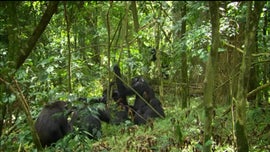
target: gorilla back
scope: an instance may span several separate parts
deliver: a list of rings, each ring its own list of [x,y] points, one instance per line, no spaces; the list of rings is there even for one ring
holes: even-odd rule
[[[68,121],[67,118],[66,103],[63,101],[57,101],[52,103],[45,106],[39,115],[36,122],[35,123],[35,127],[39,137],[42,147],[49,146],[65,136],[70,130],[71,132],[71,126]]]
[[[133,107],[136,112],[134,119],[134,123],[137,124],[144,124],[148,121],[147,120],[152,118],[159,117],[164,118],[165,116],[164,110],[160,101],[157,99],[153,90],[149,85],[144,79],[143,77],[139,76],[138,77],[134,77],[132,80],[132,86],[134,89],[141,97],[140,97],[137,95],[136,94],[135,102]],[[143,101],[141,98],[142,96],[144,99]],[[145,102],[145,101],[149,103],[147,105]]]
[[[98,115],[98,111],[97,110],[96,112],[94,108],[93,110],[94,110],[93,114],[87,106],[86,106],[77,110],[78,117],[77,118],[74,123],[74,126],[77,126],[81,131],[85,131],[89,133],[87,134],[90,139],[97,139],[101,137],[101,124],[100,120],[97,115]],[[94,111],[95,112],[97,113],[95,115]]]

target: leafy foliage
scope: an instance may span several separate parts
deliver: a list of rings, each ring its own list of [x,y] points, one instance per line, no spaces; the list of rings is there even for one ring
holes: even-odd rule
[[[209,8],[206,2],[187,1],[187,14],[182,18],[176,21],[172,16],[175,3],[170,1],[153,2],[149,1],[137,1],[136,5],[139,27],[137,32],[135,28],[135,15],[131,10],[131,2],[124,1],[108,2],[103,1],[75,2],[68,1],[59,3],[58,8],[27,59],[19,69],[14,68],[18,52],[23,52],[25,46],[46,10],[49,3],[45,1],[22,1],[18,2],[0,2],[0,78],[9,83],[6,85],[0,80],[0,151],[37,151],[32,138],[31,133],[21,106],[14,93],[9,90],[7,86],[15,84],[15,80],[26,99],[32,116],[35,120],[43,106],[50,101],[58,100],[73,101],[78,97],[100,97],[107,85],[114,77],[108,64],[112,65],[118,63],[123,70],[124,80],[129,81],[133,76],[142,75],[148,78],[157,95],[159,95],[161,80],[158,74],[158,62],[152,62],[150,49],[154,48],[161,52],[160,62],[169,65],[167,72],[171,78],[164,81],[164,89],[165,95],[162,102],[165,107],[166,119],[158,119],[143,126],[134,126],[130,120],[118,126],[102,123],[102,137],[98,141],[89,139],[76,128],[73,132],[57,142],[53,147],[46,147],[45,151],[142,151],[150,150],[155,151],[189,151],[202,150],[203,146],[204,121],[205,117],[201,95],[203,91],[204,74],[206,70],[206,64],[208,53],[211,47],[211,26],[209,18]],[[229,44],[219,49],[219,61],[217,77],[215,112],[213,123],[213,137],[205,144],[212,144],[215,151],[235,151],[234,127],[235,115],[233,107],[236,82],[234,80],[238,75],[241,53],[244,46],[245,24],[247,7],[245,2],[235,2],[223,1],[219,9],[221,17],[220,24],[220,31],[222,42]],[[251,101],[247,111],[247,133],[251,151],[269,150],[269,103],[269,88],[257,94],[256,99]],[[269,9],[270,3],[266,2],[257,30],[258,48],[253,52],[252,61],[252,68],[257,70],[253,74],[257,86],[269,83]],[[190,92],[188,109],[180,109],[182,90],[181,73],[182,55],[184,51],[187,55],[188,75],[189,83],[187,88]],[[187,21],[186,32],[180,40],[176,36],[181,29],[183,20]],[[68,94],[69,72],[69,67],[71,72],[71,92]],[[133,103],[134,98],[129,98],[129,104]],[[70,68],[68,58],[69,54],[71,57]],[[68,34],[71,42],[68,47]],[[68,33],[67,24],[70,28],[70,32]],[[68,22],[64,19],[66,14]],[[110,100],[109,105],[114,103]],[[70,46],[70,54],[68,50]]]

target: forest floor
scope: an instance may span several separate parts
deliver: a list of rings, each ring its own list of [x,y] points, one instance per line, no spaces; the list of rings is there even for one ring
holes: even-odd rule
[[[73,135],[71,140],[71,136],[66,137],[61,141],[57,142],[56,147],[51,147],[45,150],[52,151],[78,151],[89,151],[98,152],[102,151],[104,152],[108,151],[113,152],[150,152],[154,151],[161,152],[177,152],[181,151],[186,152],[194,151],[193,152],[202,151],[202,147],[204,132],[204,110],[202,104],[202,98],[198,97],[196,98],[192,98],[190,102],[190,107],[183,110],[181,108],[180,103],[174,102],[168,102],[164,104],[166,119],[156,119],[144,125],[137,126],[128,121],[120,125],[114,125],[102,123],[102,137],[98,140],[90,140],[84,136],[80,135]],[[270,120],[266,117],[270,115],[269,105],[268,108],[253,108],[249,107],[247,114],[247,134],[250,146],[250,151],[269,151],[270,147],[269,141],[270,131]],[[234,152],[236,146],[234,141],[236,140],[233,136],[234,129],[233,125],[231,108],[228,106],[224,106],[216,108],[213,120],[213,138],[206,143],[212,144],[212,151],[218,151]]]

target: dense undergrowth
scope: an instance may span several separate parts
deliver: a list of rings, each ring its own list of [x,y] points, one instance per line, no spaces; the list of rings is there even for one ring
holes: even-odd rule
[[[183,151],[200,151],[202,150],[204,123],[204,113],[201,98],[192,98],[190,104],[190,108],[182,110],[178,104],[174,104],[171,101],[164,104],[164,107],[166,115],[166,119],[156,119],[145,125],[137,126],[128,121],[120,125],[114,125],[102,123],[102,137],[98,140],[89,140],[84,133],[80,132],[75,129],[75,132],[70,134],[63,139],[59,140],[54,146],[46,148],[45,151],[107,151],[118,152],[161,151],[165,152],[170,151],[174,152]],[[269,136],[270,121],[268,117],[270,113],[269,107],[259,108],[252,108],[250,107],[247,113],[247,134],[249,138],[249,142],[251,151],[266,151],[270,149],[269,145],[270,141]],[[212,144],[212,151],[222,151],[233,152],[235,147],[234,143],[233,132],[232,113],[229,106],[224,106],[222,107],[217,107],[213,121],[213,136],[212,140],[207,142],[208,144]],[[25,121],[17,121],[17,128],[10,128],[10,132],[9,136],[1,136],[1,151],[37,151],[34,147],[28,127]],[[21,120],[25,119],[22,116]]]

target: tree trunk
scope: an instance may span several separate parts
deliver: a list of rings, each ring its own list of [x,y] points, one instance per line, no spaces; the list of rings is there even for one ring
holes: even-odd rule
[[[188,104],[189,92],[189,86],[188,75],[187,68],[188,70],[187,59],[186,46],[183,46],[183,49],[181,55],[181,72],[182,78],[181,76],[182,97],[181,95],[182,101],[182,109],[187,108]],[[182,18],[183,19],[182,24],[181,27],[181,31],[180,38],[183,39],[186,32],[186,20],[184,19],[183,18],[186,16],[186,2],[181,2],[184,3],[181,9],[181,20]]]
[[[71,51],[70,36],[70,29],[71,27],[69,18],[66,5],[67,5],[65,1],[64,4],[64,13],[66,24],[67,40],[67,44],[68,54],[67,52],[68,58],[68,62],[67,60],[68,64],[67,68],[68,78],[68,93],[70,94],[72,93],[71,78],[72,80],[71,71]]]
[[[163,101],[164,101],[164,89],[163,91],[164,86],[163,81],[163,77],[161,67],[162,69],[161,64],[161,55],[159,45],[160,45],[161,33],[161,26],[160,22],[156,22],[155,37],[155,42],[156,46],[155,47],[156,51],[156,55],[157,59],[156,58],[156,63],[158,70],[158,76],[160,83],[159,88],[159,92],[160,100]],[[161,14],[161,10],[163,8],[161,8],[159,9],[158,10],[158,18],[160,18]],[[161,3],[160,6],[161,7]]]
[[[18,39],[16,35],[19,33],[13,29],[17,29],[17,20],[16,8],[17,2],[13,2],[7,3],[8,10],[9,14],[8,22],[10,26],[8,31],[9,37],[8,59],[8,61],[15,61],[13,62],[6,62],[9,63],[13,63],[10,65],[5,65],[11,69],[19,69],[21,65],[22,65],[29,55],[30,54],[39,38],[44,31],[54,13],[56,12],[59,1],[53,1],[53,2],[49,2],[49,4],[39,23],[31,36],[28,40],[28,41],[24,48],[22,48],[17,44],[20,44]],[[29,126],[30,126],[33,139],[34,142],[38,148],[39,149],[41,149],[41,145],[38,141],[38,137],[35,130],[33,121],[30,113],[29,108],[26,108],[27,103],[24,98],[25,97],[20,96],[17,91],[13,92],[21,104],[22,104],[24,113],[26,114]],[[0,119],[3,119],[5,114],[5,105],[4,105],[2,106],[1,107],[1,112],[0,110],[1,115]],[[8,83],[9,88],[13,88]],[[3,88],[3,85],[1,85],[1,88]],[[24,101],[25,104],[23,104],[23,99]],[[3,77],[7,77],[9,76],[5,76]]]
[[[17,59],[19,54],[16,52],[18,52],[20,47],[19,44],[20,44],[19,41],[18,36],[17,36],[19,31],[18,30],[18,24],[17,9],[18,2],[14,2],[10,1],[11,2],[7,2],[7,10],[8,16],[7,20],[8,24],[9,25],[7,29],[8,35],[8,43],[9,41],[8,50],[8,61],[14,61],[10,63],[16,63],[16,59]],[[7,65],[10,66],[15,67],[15,65]]]
[[[125,18],[123,22],[124,26],[123,25],[124,36],[123,34],[125,42],[127,51],[128,53],[128,58],[131,58],[130,46],[129,41],[129,26],[128,28],[129,22],[129,15],[128,15],[130,4],[129,6],[129,2],[126,2],[126,7],[125,12],[126,10],[125,17]],[[133,12],[133,16],[135,32],[137,33],[139,30],[139,24],[138,20],[136,4],[134,0],[133,2],[132,0],[131,5],[133,4],[133,6],[131,8],[135,9],[135,12]],[[130,81],[131,77],[131,67],[132,66],[128,65],[128,82]],[[138,45],[140,49],[141,44],[139,39],[137,39]],[[136,14],[135,16],[134,18],[134,14]],[[136,8],[133,8],[134,7]]]
[[[138,14],[136,3],[136,1],[131,1],[131,6],[130,6],[132,13],[133,16],[134,30],[137,35],[139,32],[139,27],[140,29]],[[143,50],[142,49],[142,43],[140,39],[141,38],[137,38],[138,48],[139,46],[139,51]]]
[[[110,59],[111,42],[111,34],[110,19],[110,11],[112,7],[113,3],[114,2],[110,2],[110,5],[107,11],[106,16],[106,26],[108,35],[107,46],[107,54],[108,62],[107,64],[108,74],[107,89],[108,87],[107,92],[107,101],[109,101],[110,89],[109,90],[110,86],[110,62],[111,62]]]
[[[268,27],[268,18],[270,15],[270,13],[268,9],[266,9],[264,13],[264,17],[263,34],[263,44],[264,52],[268,52],[269,50],[267,48],[267,41],[266,37],[269,36],[270,31]],[[265,62],[263,66],[263,83],[266,84],[270,79],[270,66],[268,62]],[[267,89],[266,88],[263,92],[264,99],[267,103],[269,96],[269,94]]]
[[[189,88],[188,75],[187,71],[188,67],[187,60],[186,46],[184,44],[184,46],[180,48],[181,47],[174,48],[177,50],[181,50],[181,69],[176,73],[181,74],[181,77],[179,81],[181,82],[180,91],[181,96],[182,100],[182,109],[186,108],[188,105],[189,91],[188,86]],[[186,21],[187,20],[183,19],[186,15],[186,2],[179,2],[175,1],[173,6],[174,6],[173,16],[174,18],[175,23],[177,23],[182,20],[181,29],[177,31],[174,37],[174,43],[177,44],[183,41],[184,35],[186,32]]]
[[[148,57],[150,55],[148,54],[150,50],[146,50],[145,52],[145,47],[146,47],[138,35],[139,35],[140,27],[138,13],[137,6],[137,2],[135,1],[131,1],[130,7],[132,14],[133,18],[134,30],[136,34],[137,37],[136,38],[138,46],[138,51],[139,49],[140,54],[142,54],[142,56],[147,56],[142,59],[144,64],[144,67],[142,71],[144,76],[147,78],[149,78],[150,77],[148,73],[150,68],[149,68],[151,64],[151,63]]]
[[[59,1],[50,1],[48,6],[45,12],[36,28],[33,33],[31,37],[30,37],[26,46],[27,47],[23,49],[23,51],[16,50],[16,51],[19,55],[18,54],[18,58],[16,61],[16,69],[20,69],[19,68],[24,62],[27,58],[31,52],[39,38],[46,28],[46,27],[51,19],[54,13],[56,12]]]
[[[1,137],[3,132],[4,122],[6,114],[6,104],[1,104],[0,107],[0,137]],[[2,85],[0,86],[1,92],[3,92],[2,89],[3,91],[3,86],[2,88],[3,85]],[[0,98],[1,99],[3,99],[3,97],[1,93]]]
[[[205,115],[205,119],[204,140],[204,144],[203,151],[206,152],[210,152],[211,150],[211,146],[212,146],[209,141],[210,141],[212,134],[212,122],[214,110],[213,101],[214,90],[215,82],[216,62],[218,49],[220,45],[219,28],[220,23],[219,22],[219,2],[215,1],[213,2],[209,2],[210,18],[211,18],[212,32],[211,49],[208,56],[208,60],[206,73],[204,93],[204,97]]]
[[[3,13],[7,13],[7,22],[8,46],[8,56],[4,63],[8,63],[8,64],[4,66],[8,68],[6,69],[1,69],[1,74],[0,72],[1,78],[9,79],[7,73],[5,72],[4,71],[12,69],[11,67],[15,67],[17,55],[16,51],[18,51],[20,47],[19,45],[18,32],[18,26],[17,9],[17,5],[21,2],[17,2],[11,1],[10,2],[6,2],[6,4],[4,4],[6,8],[6,10],[7,11]],[[4,125],[4,121],[7,113],[6,114],[7,107],[7,103],[4,103],[0,104],[0,137],[1,137]],[[0,101],[3,101],[4,99],[4,93],[1,92],[6,92],[6,94],[10,94],[10,91],[6,89],[6,87],[4,84],[0,83],[0,91],[1,93],[0,97]],[[0,8],[4,10],[5,10],[4,8]]]
[[[90,14],[92,19],[92,20],[93,21],[89,22],[90,26],[90,34],[92,35],[91,46],[93,53],[93,55],[92,60],[95,62],[93,63],[100,64],[101,62],[100,56],[99,39],[97,31],[98,22],[98,18],[97,11],[98,13],[97,6],[97,4],[95,4],[96,6],[94,9],[94,10],[95,11]]]
[[[258,23],[262,8],[265,2],[257,2],[259,1],[254,2],[254,9],[252,10],[253,5],[252,7],[253,2],[251,1],[247,2],[248,5],[247,10],[247,12],[245,30],[245,39],[244,46],[245,46],[243,55],[242,60],[242,64],[240,68],[240,71],[238,83],[238,87],[236,99],[236,121],[235,125],[236,129],[235,135],[237,139],[237,151],[240,152],[245,152],[249,151],[248,141],[247,139],[245,126],[246,122],[246,108],[248,85],[249,79],[250,71],[251,59],[251,55],[252,51],[256,49],[256,31],[258,27]]]

